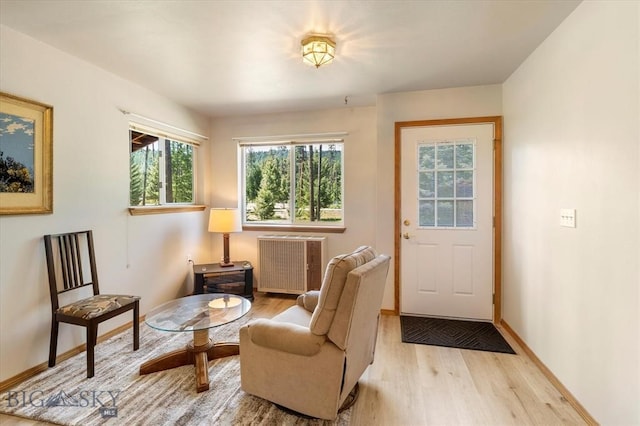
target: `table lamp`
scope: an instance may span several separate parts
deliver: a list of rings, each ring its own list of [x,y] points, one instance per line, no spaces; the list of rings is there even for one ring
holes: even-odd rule
[[[208,231],[223,234],[224,253],[223,258],[219,265],[222,267],[230,267],[235,265],[230,261],[229,250],[229,232],[242,232],[242,222],[240,212],[238,209],[221,208],[211,208],[210,213]]]

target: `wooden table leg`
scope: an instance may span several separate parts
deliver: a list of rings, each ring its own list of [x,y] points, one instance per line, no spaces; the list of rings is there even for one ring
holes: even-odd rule
[[[208,361],[234,355],[239,355],[239,343],[227,342],[229,343],[216,343],[211,346],[207,351]]]
[[[207,352],[199,352],[195,354],[195,361],[196,389],[198,393],[201,392],[209,390],[209,382],[208,367]]]
[[[212,360],[239,354],[239,343],[218,343],[214,344],[209,338],[208,330],[194,330],[194,340],[186,346],[186,348],[176,350],[160,356],[144,363],[140,367],[140,375],[166,370],[189,364],[195,365],[196,392],[202,392],[209,389],[208,362]]]
[[[139,370],[139,374],[142,375],[170,369],[185,365],[191,364],[192,360],[189,353],[185,347],[162,355],[146,362],[141,365]]]
[[[195,368],[196,382],[196,388],[197,392],[202,392],[209,389],[208,362],[207,351],[211,346],[212,344],[209,338],[208,330],[195,330],[194,333],[193,348]]]

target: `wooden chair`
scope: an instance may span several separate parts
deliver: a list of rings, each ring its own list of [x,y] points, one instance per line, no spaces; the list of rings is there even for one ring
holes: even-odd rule
[[[99,294],[99,289],[94,250],[92,230],[84,231],[44,236],[44,241],[49,281],[52,311],[52,321],[50,341],[49,367],[55,366],[59,323],[62,322],[86,327],[87,333],[87,378],[94,377],[94,348],[97,342],[98,324],[133,309],[133,350],[139,349],[139,296]],[[77,300],[83,292],[82,288],[92,286],[92,296]],[[74,301],[60,306],[60,299],[70,301],[68,292],[73,292]]]

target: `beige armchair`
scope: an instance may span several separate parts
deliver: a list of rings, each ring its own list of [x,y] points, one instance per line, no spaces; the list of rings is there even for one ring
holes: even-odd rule
[[[380,310],[390,258],[385,255],[377,255],[372,248],[364,246],[349,254],[335,257],[328,264],[320,291],[309,292],[298,297],[297,304],[271,319],[257,319],[240,329],[241,387],[245,392],[268,400],[292,410],[312,417],[333,420],[337,417],[338,411],[369,364],[373,363]]]

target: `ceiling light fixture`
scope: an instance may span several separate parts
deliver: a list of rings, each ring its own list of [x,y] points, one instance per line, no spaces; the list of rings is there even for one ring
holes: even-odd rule
[[[335,42],[327,36],[317,35],[312,35],[302,40],[302,51],[303,61],[318,68],[322,65],[331,63],[335,56]]]

